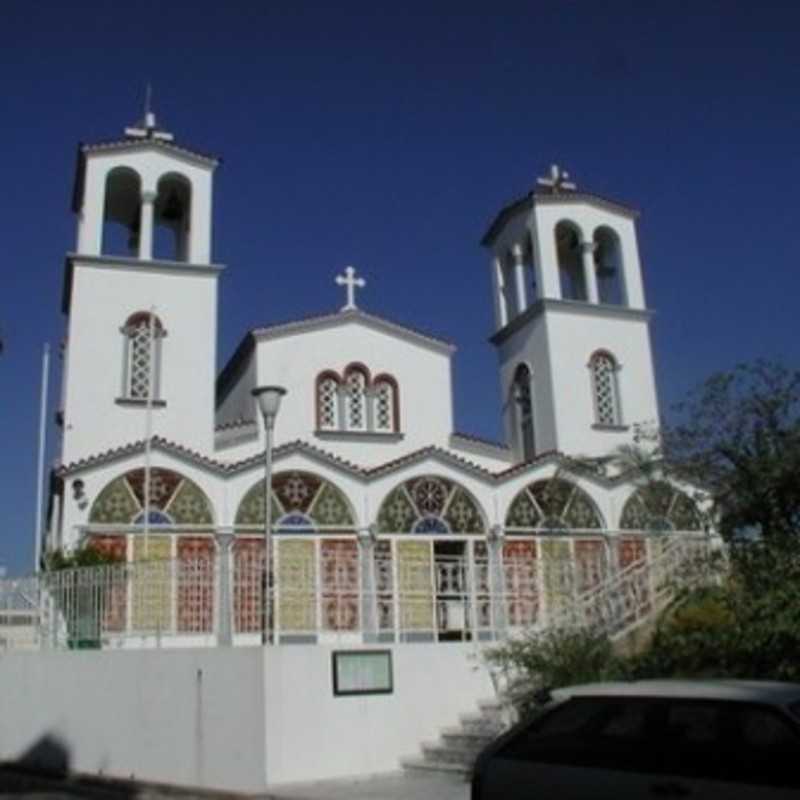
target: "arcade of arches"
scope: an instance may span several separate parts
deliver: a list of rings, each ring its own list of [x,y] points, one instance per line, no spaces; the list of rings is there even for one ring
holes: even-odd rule
[[[540,619],[544,608],[550,615],[571,596],[595,588],[612,568],[621,568],[646,556],[644,530],[697,530],[701,528],[698,509],[687,495],[666,483],[634,492],[624,506],[620,526],[630,533],[611,538],[602,533],[608,526],[590,495],[569,480],[558,477],[532,482],[518,492],[507,509],[502,536],[494,535],[476,498],[461,484],[433,473],[406,480],[389,490],[377,512],[374,530],[358,530],[355,511],[343,491],[323,477],[300,469],[275,473],[270,498],[274,532],[271,585],[277,586],[270,624],[279,628],[283,636],[304,640],[320,631],[362,630],[368,617],[379,635],[401,629],[411,636],[447,638],[492,625],[491,596],[502,590],[507,625],[530,625]],[[127,623],[142,630],[164,627],[173,619],[180,631],[204,633],[212,630],[215,596],[215,557],[218,552],[212,504],[199,485],[173,470],[152,468],[148,498],[143,468],[131,470],[111,481],[98,495],[90,510],[89,544],[121,561],[147,561],[146,569],[160,572],[162,580],[135,582],[131,596],[114,596],[105,611],[110,627]],[[243,496],[236,509],[232,552],[234,632],[255,634],[263,629],[265,483],[258,479]],[[149,535],[142,536],[145,507],[149,507]],[[465,609],[463,598],[470,594],[473,606]],[[177,563],[177,572],[170,573],[170,559]]]

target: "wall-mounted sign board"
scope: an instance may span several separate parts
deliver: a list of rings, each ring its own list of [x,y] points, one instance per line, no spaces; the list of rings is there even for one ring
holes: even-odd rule
[[[393,692],[392,656],[391,650],[347,650],[332,652],[332,661],[333,692],[335,696],[374,694],[387,694]]]

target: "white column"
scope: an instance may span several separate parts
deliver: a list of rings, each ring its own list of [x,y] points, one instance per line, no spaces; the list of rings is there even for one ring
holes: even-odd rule
[[[488,562],[487,566],[490,597],[491,622],[493,638],[497,639],[502,638],[506,630],[505,579],[503,564],[503,547],[505,532],[501,525],[493,525],[489,531],[487,538],[487,546]]]
[[[505,286],[502,261],[499,257],[495,257],[492,262],[492,274],[494,295],[496,323],[498,330],[506,326],[508,322],[508,310],[505,290]]]
[[[374,574],[374,557],[376,538],[375,529],[370,525],[367,529],[360,529],[357,534],[359,561],[361,577],[361,598],[360,609],[362,634],[364,642],[372,642],[377,641],[378,628],[377,609]]]
[[[583,241],[581,245],[583,268],[588,302],[595,304],[598,303],[598,290],[594,254],[597,246],[595,242],[589,241]]]
[[[526,284],[525,277],[524,251],[521,245],[517,244],[512,247],[512,254],[514,261],[514,269],[516,288],[517,306],[517,310],[519,314],[523,313],[527,308]]]
[[[222,646],[230,646],[233,642],[233,637],[231,583],[231,552],[234,539],[234,532],[232,527],[220,527],[215,533],[215,540],[217,545],[216,556],[218,581],[217,602],[217,643]]]
[[[142,260],[152,260],[153,250],[154,204],[157,194],[153,191],[143,191],[141,197],[140,225],[138,258]]]

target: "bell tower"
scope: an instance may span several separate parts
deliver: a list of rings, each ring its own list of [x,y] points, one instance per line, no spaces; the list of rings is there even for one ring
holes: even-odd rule
[[[211,221],[213,178],[219,160],[176,143],[174,136],[159,126],[148,98],[142,120],[115,140],[80,145],[72,203],[77,220],[77,249],[66,257],[63,306],[67,319],[67,343],[64,357],[61,413],[64,463],[98,454],[110,447],[142,440],[147,431],[203,452],[211,452],[213,439],[214,383],[216,352],[217,283],[222,267],[211,262]]]
[[[499,211],[481,243],[491,251],[491,271],[496,330],[490,338],[498,352],[506,438],[519,460],[528,460],[546,451],[556,450],[572,455],[601,456],[633,438],[633,424],[659,421],[649,330],[651,312],[646,308],[636,233],[637,211],[622,204],[578,189],[566,173],[553,164],[548,176],[539,179],[533,191]]]

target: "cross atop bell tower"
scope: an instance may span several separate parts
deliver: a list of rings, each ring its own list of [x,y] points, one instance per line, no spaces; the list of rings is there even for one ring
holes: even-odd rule
[[[135,139],[153,139],[166,142],[172,142],[174,138],[173,134],[159,128],[156,120],[156,116],[152,109],[152,86],[148,83],[146,88],[144,112],[143,118],[134,126],[125,128],[125,135],[130,138]]]

